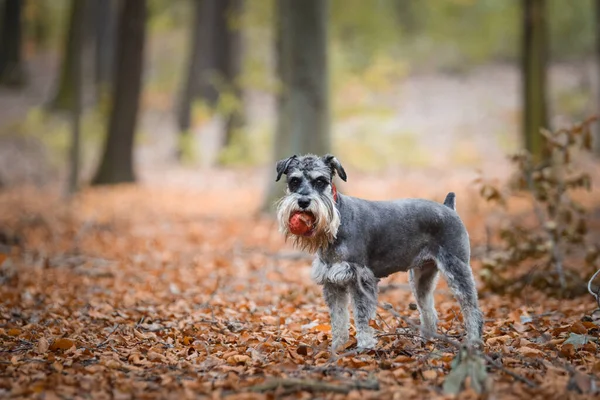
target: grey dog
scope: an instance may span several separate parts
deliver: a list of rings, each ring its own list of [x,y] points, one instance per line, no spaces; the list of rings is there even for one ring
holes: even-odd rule
[[[433,295],[439,271],[444,275],[461,308],[465,324],[468,343],[477,344],[482,338],[483,316],[479,308],[474,278],[469,264],[470,248],[468,233],[455,209],[455,194],[449,192],[443,204],[421,199],[403,199],[391,201],[369,201],[337,193],[333,180],[336,174],[346,182],[347,176],[340,162],[332,154],[321,157],[310,155],[294,156],[276,162],[277,182],[284,173],[287,177],[287,193],[278,203],[277,217],[281,232],[299,248],[316,254],[312,267],[311,276],[316,283],[323,286],[324,299],[330,311],[333,353],[349,339],[349,298],[352,297],[357,343],[359,349],[375,348],[377,342],[369,322],[376,314],[379,279],[399,271],[409,271],[410,282],[420,314],[421,334],[426,338],[436,331],[437,319]],[[315,217],[312,228],[302,236],[290,233],[289,220],[296,212],[309,212]]]

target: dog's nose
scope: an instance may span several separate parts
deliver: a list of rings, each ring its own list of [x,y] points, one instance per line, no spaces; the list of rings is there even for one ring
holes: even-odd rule
[[[310,199],[299,199],[298,202],[299,207],[303,209],[307,209],[310,204]]]

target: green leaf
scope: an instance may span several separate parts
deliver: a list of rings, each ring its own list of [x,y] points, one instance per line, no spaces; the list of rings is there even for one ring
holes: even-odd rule
[[[464,348],[455,358],[452,363],[452,370],[446,378],[443,384],[443,390],[446,395],[455,395],[461,392],[467,377],[470,377],[470,386],[479,394],[483,393],[486,389],[487,376],[487,372],[484,360],[479,354],[469,354]]]
[[[573,344],[576,348],[582,346],[590,341],[597,341],[597,339],[588,335],[585,334],[581,335],[583,334],[570,333],[570,335],[567,339],[563,344]]]

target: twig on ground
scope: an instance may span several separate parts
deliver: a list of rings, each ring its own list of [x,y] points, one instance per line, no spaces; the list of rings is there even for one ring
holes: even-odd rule
[[[104,341],[97,345],[97,349],[98,348],[102,347],[108,343],[110,338],[116,331],[119,328],[120,324],[115,324],[115,325]]]
[[[538,386],[536,383],[512,371],[508,369],[485,353],[481,353],[483,358],[490,364],[494,367],[506,373],[514,378],[519,381],[525,383],[528,387],[534,388]]]
[[[356,381],[349,383],[337,384],[315,380],[311,380],[288,378],[279,378],[270,380],[261,384],[250,387],[249,390],[253,392],[264,392],[274,390],[280,388],[302,390],[332,392],[346,394],[353,390],[379,390],[379,382],[375,380]]]

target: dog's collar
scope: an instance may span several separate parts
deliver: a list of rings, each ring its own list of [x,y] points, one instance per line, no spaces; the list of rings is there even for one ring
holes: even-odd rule
[[[332,192],[334,201],[337,203],[338,198],[338,194],[337,189],[334,183],[332,182],[331,184],[332,188]]]

